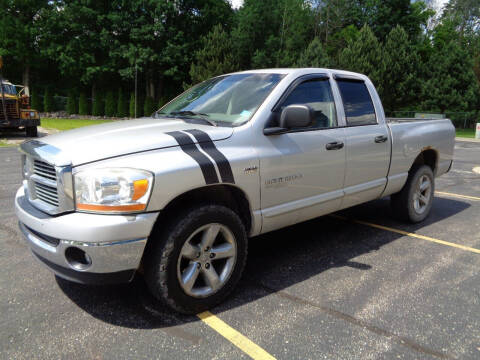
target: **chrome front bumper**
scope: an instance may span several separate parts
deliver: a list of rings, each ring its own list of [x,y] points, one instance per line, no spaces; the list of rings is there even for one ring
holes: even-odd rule
[[[22,187],[16,193],[15,206],[20,228],[26,240],[34,255],[58,275],[69,280],[84,283],[106,283],[127,282],[131,280],[139,266],[148,237],[158,216],[158,212],[133,215],[101,215],[81,213],[71,213],[59,216],[51,216],[44,213],[35,208],[29,203]],[[89,261],[84,264],[73,261],[66,253],[72,253],[72,247],[75,253],[84,253]]]

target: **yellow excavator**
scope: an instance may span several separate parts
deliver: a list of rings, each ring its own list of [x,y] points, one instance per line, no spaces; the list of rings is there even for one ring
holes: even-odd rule
[[[4,129],[13,129],[24,128],[28,137],[37,137],[37,128],[40,124],[39,112],[30,108],[30,99],[28,87],[20,85],[14,85],[7,80],[3,79],[0,72],[0,132]],[[0,56],[0,71],[2,67],[2,59]]]

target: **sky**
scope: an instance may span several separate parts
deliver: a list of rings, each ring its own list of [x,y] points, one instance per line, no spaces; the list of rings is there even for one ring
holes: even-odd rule
[[[232,2],[232,7],[236,9],[237,8],[238,8],[243,4],[243,0],[230,0],[231,4]]]

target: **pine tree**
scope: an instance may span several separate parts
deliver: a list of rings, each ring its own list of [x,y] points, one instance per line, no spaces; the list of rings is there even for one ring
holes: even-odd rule
[[[78,105],[80,115],[89,115],[89,108],[87,99],[85,93],[82,92],[80,95],[79,100],[79,107]]]
[[[76,114],[78,113],[77,103],[78,105],[76,94],[74,90],[70,90],[68,93],[67,102],[67,112],[69,115]]]
[[[415,48],[411,45],[406,32],[402,27],[398,26],[388,34],[383,50],[383,66],[386,70],[382,77],[382,84],[383,94],[382,101],[386,110],[391,111],[399,110],[400,107],[406,107],[413,102],[421,91],[421,82],[418,76],[418,67],[420,62],[420,58]]]
[[[116,108],[115,97],[113,91],[108,91],[106,96],[105,103],[105,115],[109,117],[114,117],[116,114]]]
[[[356,40],[350,41],[346,48],[341,53],[339,59],[340,65],[343,69],[361,73],[367,75],[375,85],[381,96],[383,94],[382,81],[384,74],[384,65],[382,57],[382,49],[381,45],[369,27],[365,25],[360,31]]]
[[[135,95],[132,91],[130,98],[129,107],[129,114],[130,118],[135,118]]]
[[[127,103],[124,97],[124,94],[121,88],[119,88],[117,102],[117,117],[124,118],[122,117],[127,117]]]
[[[315,37],[310,43],[307,48],[303,51],[298,60],[296,64],[297,67],[313,67],[318,68],[327,67],[331,64],[328,56],[326,52],[323,48],[322,44],[319,38]]]
[[[232,53],[232,43],[229,34],[223,30],[222,25],[216,25],[201,41],[203,47],[195,53],[195,62],[191,65],[189,73],[193,83],[195,84],[214,76],[234,71],[236,68]]]
[[[54,111],[54,103],[53,96],[49,88],[47,87],[44,94],[44,111],[46,112],[50,112]]]
[[[104,116],[104,112],[105,108],[103,93],[102,95],[101,91],[97,90],[94,97],[93,101],[92,110],[92,115],[97,116]]]
[[[463,111],[472,109],[478,101],[480,94],[479,87],[473,69],[473,63],[466,50],[459,44],[455,41],[451,41],[441,46],[435,47],[435,51],[431,57],[429,63],[427,77],[423,87],[423,95],[424,99],[423,106],[426,110],[438,110],[444,114],[446,110],[453,111]]]

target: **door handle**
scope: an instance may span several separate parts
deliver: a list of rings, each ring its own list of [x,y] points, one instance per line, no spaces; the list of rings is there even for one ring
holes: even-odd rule
[[[326,150],[338,150],[343,148],[344,144],[343,142],[331,142],[326,144]]]
[[[388,137],[384,135],[379,136],[375,137],[375,143],[382,143],[387,141],[388,139]]]

